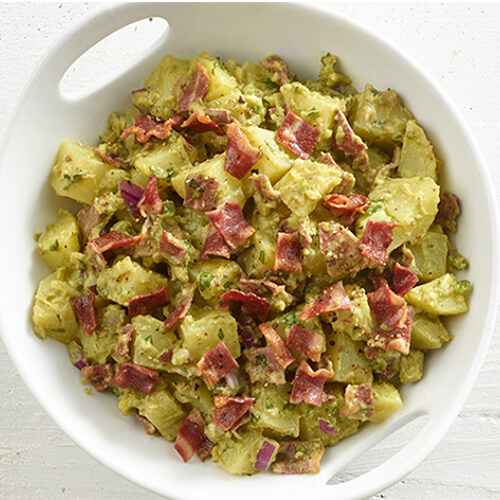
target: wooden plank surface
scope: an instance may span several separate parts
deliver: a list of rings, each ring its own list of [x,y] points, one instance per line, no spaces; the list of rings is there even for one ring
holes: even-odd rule
[[[442,84],[473,128],[490,169],[496,192],[500,190],[499,154],[500,150],[500,61],[500,4],[407,3],[383,4],[337,3],[331,8],[380,31],[410,53]],[[25,387],[0,342],[0,498],[11,499],[136,499],[153,499],[158,497],[127,481],[105,468],[72,443],[52,421]],[[375,498],[402,500],[500,498],[500,339],[495,335],[481,372],[466,403],[448,434],[425,461],[405,479]],[[2,71],[0,84],[1,134],[28,77],[47,47],[74,21],[95,8],[98,4],[0,4],[0,56]],[[355,477],[374,466],[401,446],[397,438],[387,441],[350,466],[341,474],[340,479]],[[75,85],[84,84],[82,77],[73,79]],[[117,54],[126,56],[125,51],[117,46]]]

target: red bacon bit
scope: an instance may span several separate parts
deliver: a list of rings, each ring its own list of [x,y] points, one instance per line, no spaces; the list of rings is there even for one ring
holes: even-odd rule
[[[218,209],[205,213],[222,236],[229,247],[234,250],[240,247],[255,233],[255,229],[245,220],[240,205],[235,201],[230,202],[225,202],[216,208]]]
[[[114,166],[119,167],[126,166],[128,162],[124,160],[122,160],[118,158],[113,158],[113,157],[106,154],[99,149],[98,148],[94,148],[95,153],[104,161]]]
[[[205,423],[204,419],[201,413],[198,409],[194,408],[180,426],[174,447],[181,457],[184,462],[188,462],[201,445],[206,436],[204,431]]]
[[[381,348],[385,351],[395,350],[405,355],[408,355],[410,349],[411,331],[412,313],[411,309],[406,306],[403,310],[402,319],[404,320],[402,327],[394,327],[391,331],[384,328],[376,327],[375,332],[368,340],[368,345]]]
[[[259,329],[269,343],[273,350],[276,358],[279,364],[284,368],[285,368],[295,361],[295,356],[289,351],[280,335],[269,325],[264,323],[259,325]]]
[[[186,316],[190,309],[192,302],[194,298],[194,286],[187,293],[187,294],[172,310],[166,318],[164,324],[164,330],[166,331],[171,329],[181,320]]]
[[[231,302],[235,301],[241,303],[243,312],[249,315],[257,317],[260,321],[265,321],[268,313],[271,307],[271,303],[266,299],[260,297],[252,293],[245,293],[241,291],[233,289],[230,289],[222,294],[220,298],[222,306],[226,306]]]
[[[338,110],[336,112],[336,118],[338,125],[338,127],[342,129],[342,133],[338,139],[335,132],[332,137],[332,150],[336,152],[341,151],[350,155],[367,171],[369,170],[369,160],[367,150],[368,150],[367,146],[358,135],[356,135],[342,111]]]
[[[414,272],[407,267],[403,267],[398,263],[396,263],[394,270],[392,286],[393,290],[400,296],[406,295],[418,282],[418,278]]]
[[[188,119],[184,121],[181,125],[182,129],[187,127],[194,131],[198,133],[213,132],[220,136],[226,135],[225,134],[221,127],[202,110],[199,109],[192,112]]]
[[[389,256],[387,251],[393,240],[393,236],[392,232],[393,228],[398,226],[399,224],[391,222],[379,221],[374,221],[369,219],[358,245],[363,255],[367,258],[380,265],[385,266],[387,263]]]
[[[278,232],[277,237],[277,245],[275,253],[275,258],[274,271],[280,270],[292,274],[298,274],[302,273],[301,252],[301,246],[297,232],[289,233]]]
[[[158,121],[151,115],[140,115],[135,117],[134,118],[134,125],[131,126],[124,129],[120,136],[121,139],[125,139],[129,136],[133,134],[135,135],[135,140],[137,143],[144,144],[154,137],[160,140],[167,140],[171,134],[173,126],[178,123],[178,119],[170,119],[164,122]]]
[[[132,237],[118,231],[112,231],[94,239],[89,242],[88,246],[97,253],[101,254],[112,249],[115,249],[123,247],[130,247],[138,244],[143,238],[143,233]]]
[[[340,415],[351,419],[365,421],[373,416],[374,408],[374,398],[371,384],[362,384],[358,385],[348,384],[345,390],[345,395],[344,406],[341,410]]]
[[[324,452],[324,446],[320,439],[306,441],[286,441],[280,442],[278,456],[272,467],[272,472],[280,474],[299,474],[310,473],[315,474],[320,471],[320,462]]]
[[[138,202],[138,207],[140,214],[144,217],[148,214],[154,215],[162,213],[163,209],[162,201],[159,195],[157,181],[154,176],[150,176],[146,185],[142,199]]]
[[[132,337],[132,334],[134,330],[134,325],[128,324],[122,327],[122,334],[119,335],[118,340],[117,350],[117,354],[123,358],[129,359],[130,353],[130,341]]]
[[[222,340],[219,344],[205,353],[197,365],[197,376],[204,376],[207,380],[210,386],[214,386],[221,378],[238,368],[238,364],[225,344]]]
[[[265,357],[267,365],[274,371],[281,371],[281,367],[275,355],[274,351],[272,347],[268,346],[269,347],[265,347],[255,348],[254,351],[255,355],[258,356],[260,355]]]
[[[157,371],[129,362],[119,364],[118,371],[111,381],[111,385],[121,388],[128,388],[137,390],[149,395],[151,394],[156,383],[159,375]]]
[[[294,324],[292,324],[286,344],[288,348],[299,352],[303,354],[313,361],[318,362],[320,361],[323,344],[323,337],[319,334],[313,331]]]
[[[178,100],[178,111],[182,113],[188,111],[191,104],[198,99],[203,99],[207,94],[209,83],[209,76],[205,67],[197,60],[196,63],[196,67],[195,71],[186,77],[181,77],[181,81],[180,85],[182,89],[182,93]]]
[[[211,223],[208,229],[207,236],[205,240],[203,248],[199,258],[201,260],[205,260],[209,258],[209,256],[218,256],[226,258],[230,258],[231,248],[227,244],[222,236],[216,228]]]
[[[260,63],[264,68],[272,71],[278,74],[279,78],[280,86],[289,83],[291,80],[290,73],[286,64],[279,56],[275,55],[271,55],[260,61]]]
[[[113,366],[108,363],[106,364],[98,364],[94,365],[86,366],[81,369],[82,376],[87,380],[92,383],[99,392],[103,391],[109,387],[113,376]]]
[[[245,370],[249,378],[251,383],[264,383],[279,385],[286,383],[285,372],[283,368],[279,363],[271,346],[265,346],[267,347],[253,348],[245,350],[245,357],[247,358],[247,362],[245,366]]]
[[[185,190],[186,194],[183,202],[183,206],[203,211],[208,211],[216,209],[216,202],[218,187],[218,181],[214,178],[205,176],[201,174],[195,174],[187,176],[185,183]]]
[[[81,209],[77,214],[77,219],[81,232],[82,230],[83,241],[84,245],[86,243],[90,234],[92,230],[99,221],[100,217],[96,211],[93,205],[86,208]]]
[[[457,218],[460,213],[460,209],[459,198],[454,194],[450,192],[443,192],[438,206],[438,213],[436,217],[436,223],[440,224],[450,232],[455,233],[457,229]]]
[[[342,281],[339,281],[327,289],[317,298],[312,302],[305,305],[299,318],[301,321],[309,319],[322,314],[339,310],[350,310],[350,301],[348,296],[344,289]]]
[[[230,119],[229,114],[227,110],[217,109],[208,109],[204,112],[217,123],[221,123],[226,124],[230,122]]]
[[[251,145],[247,137],[243,131],[238,121],[234,120],[227,128],[227,146],[224,167],[227,172],[236,178],[241,180],[254,165],[255,165],[262,155],[262,152],[257,148]]]
[[[132,217],[136,219],[140,217],[140,213],[138,207],[139,202],[140,202],[144,195],[144,190],[140,187],[134,184],[129,181],[122,180],[119,185],[120,193],[124,201],[126,206],[130,213]]]
[[[215,445],[215,443],[213,442],[205,435],[202,440],[197,449],[196,452],[201,462],[203,462],[210,456],[211,452]]]
[[[323,204],[343,225],[348,226],[354,222],[358,216],[364,214],[368,206],[368,202],[365,196],[358,194],[351,194],[347,195],[343,194],[331,194],[323,197]]]
[[[247,420],[250,418],[250,410],[254,401],[254,398],[231,397],[221,396],[215,396],[214,401],[215,409],[212,415],[212,422],[218,427],[224,431],[235,430]]]
[[[187,253],[185,246],[179,243],[175,237],[170,233],[164,230],[160,242],[160,253],[164,254],[172,258],[181,265],[184,261]]]
[[[89,295],[72,299],[71,302],[73,309],[77,316],[83,332],[85,336],[90,336],[97,327],[94,305],[95,300],[95,296],[93,294],[89,294]]]
[[[313,151],[315,147],[319,133],[317,129],[312,126],[300,117],[289,111],[286,116],[281,126],[275,136],[275,141],[283,146],[298,157],[303,159],[307,159]]]
[[[139,315],[147,314],[157,308],[168,304],[169,300],[165,290],[162,288],[155,291],[145,294],[131,297],[128,302],[128,308],[129,316],[132,317]]]
[[[323,390],[325,382],[334,375],[332,371],[323,368],[316,371],[313,371],[307,362],[303,360],[301,360],[294,379],[290,400],[291,403],[296,404],[303,402],[317,406],[321,406],[323,397]]]

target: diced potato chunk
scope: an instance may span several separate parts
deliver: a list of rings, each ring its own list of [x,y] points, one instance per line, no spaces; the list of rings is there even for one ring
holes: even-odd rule
[[[73,199],[82,203],[91,204],[96,196],[101,192],[101,182],[109,168],[95,153],[92,148],[70,141],[63,141],[60,147],[51,175],[51,184],[57,195]]]
[[[412,383],[416,382],[421,379],[423,375],[423,371],[424,353],[420,351],[415,350],[411,350],[409,354],[401,358],[399,375],[401,383],[405,384],[408,383]]]
[[[162,97],[168,97],[174,94],[174,88],[179,79],[184,76],[189,72],[190,62],[189,60],[179,59],[168,55],[163,58],[161,62],[153,71],[145,82],[145,87],[158,93]]]
[[[433,150],[433,146],[427,138],[422,128],[417,124],[415,120],[409,120],[406,127],[398,172],[401,177],[416,177],[418,176],[429,177],[436,181],[437,179],[437,161]]]
[[[448,237],[443,233],[428,231],[416,244],[410,247],[415,259],[415,263],[420,273],[419,278],[423,281],[429,281],[439,277],[446,273],[447,267],[448,243]]]
[[[452,336],[448,332],[446,328],[439,319],[433,319],[425,316],[420,313],[415,315],[412,321],[411,336],[411,345],[413,348],[427,350],[438,349],[451,340]]]
[[[190,271],[191,279],[198,282],[198,288],[203,298],[207,300],[217,298],[229,288],[234,288],[239,281],[241,272],[239,265],[236,262],[221,258],[211,258],[204,261],[200,261],[191,266]]]
[[[183,346],[188,350],[192,360],[197,363],[207,351],[216,346],[219,342],[223,341],[235,359],[240,356],[240,347],[237,323],[229,311],[221,311],[210,307],[202,308],[193,305],[188,314],[179,324],[178,329],[180,336],[183,341]]]
[[[229,94],[240,93],[236,79],[226,70],[220,61],[204,52],[195,58],[197,60],[206,68],[210,80],[207,93],[205,100],[210,101]]]
[[[403,403],[398,390],[390,382],[386,382],[382,383],[374,383],[372,387],[374,398],[374,412],[370,420],[376,423],[380,423],[387,419],[390,415],[401,407]]]
[[[43,258],[51,270],[55,270],[60,267],[68,266],[70,262],[71,253],[79,251],[79,228],[75,216],[66,210],[60,209],[55,223],[47,225],[47,230],[45,234],[41,236],[37,243],[38,248]]]
[[[293,164],[291,169],[276,183],[275,188],[279,191],[281,199],[293,213],[298,217],[305,217],[315,209],[317,204],[325,194],[330,193],[334,187],[340,183],[341,179],[339,172],[330,165],[309,160],[296,159]]]
[[[428,283],[413,288],[405,297],[409,304],[419,307],[426,312],[436,315],[452,315],[461,314],[468,311],[467,303],[463,294],[459,293],[458,283],[455,275],[448,273]]]

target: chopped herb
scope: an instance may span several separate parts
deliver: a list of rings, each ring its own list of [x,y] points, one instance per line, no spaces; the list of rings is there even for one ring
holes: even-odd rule
[[[224,333],[222,329],[220,328],[218,332],[218,336],[220,340],[223,340],[224,338]]]
[[[320,111],[315,108],[312,108],[307,114],[308,117],[315,117],[319,116],[320,112]]]
[[[169,168],[168,170],[167,168],[165,179],[166,182],[170,182],[171,179],[175,172],[175,169],[173,168]]]
[[[262,249],[259,253],[259,260],[263,265],[265,261],[265,254],[263,250]]]
[[[273,404],[268,400],[266,399],[265,403],[265,407],[266,409],[270,409],[274,408]]]
[[[457,251],[454,252],[448,256],[448,265],[452,268],[458,270],[463,270],[467,268],[468,268],[469,264],[466,258]]]
[[[265,367],[268,365],[267,358],[262,354],[257,354],[256,356],[256,360],[264,367]]]
[[[66,173],[62,177],[66,180],[66,184],[63,188],[64,191],[68,191],[71,186],[71,185],[79,182],[83,176],[83,171],[79,171],[73,175],[73,177]]]
[[[202,186],[193,178],[189,181],[188,185],[191,189],[200,195],[202,194],[204,190]]]
[[[266,79],[261,83],[270,89],[273,90],[277,90],[278,86],[279,88],[278,84],[269,79]]]
[[[163,213],[166,215],[171,215],[169,216],[175,215],[175,204],[174,202],[170,200],[167,200],[163,202]]]
[[[369,206],[365,213],[367,216],[371,216],[372,215],[376,212],[382,209],[383,207],[382,203],[374,203]]]
[[[223,288],[225,289],[223,290],[228,290],[232,288],[234,284],[232,284],[234,283],[229,281],[229,282],[224,283]]]
[[[458,294],[464,294],[468,293],[472,291],[472,285],[470,281],[466,280],[461,280],[457,282],[457,287],[456,289]]]
[[[381,93],[378,90],[374,89],[370,89],[371,94],[374,96],[377,96]]]
[[[51,328],[50,331],[57,333],[64,333],[65,331],[65,329],[63,328]]]
[[[291,403],[286,403],[283,407],[283,409],[292,411],[295,410],[296,407],[297,406]]]
[[[145,341],[151,343],[149,344],[153,344],[153,342],[152,335],[147,335],[149,336],[145,337]]]
[[[251,416],[251,420],[253,425],[257,425],[258,422],[260,418],[261,417],[252,413]]]
[[[57,239],[49,248],[50,251],[57,251],[59,248],[59,244]]]
[[[116,397],[120,397],[122,395],[122,391],[118,388],[117,387],[113,387],[112,390],[114,394]]]
[[[213,279],[213,275],[209,272],[204,272],[200,274],[199,279],[199,288],[200,292],[202,292],[209,288],[211,283]]]
[[[387,122],[384,120],[374,120],[370,123],[373,125],[379,127],[384,127]]]
[[[294,324],[299,324],[298,316],[296,311],[291,311],[283,318],[283,322],[288,326],[290,326]]]

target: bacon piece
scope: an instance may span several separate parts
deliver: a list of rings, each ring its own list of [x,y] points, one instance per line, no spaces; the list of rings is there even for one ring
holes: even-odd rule
[[[198,109],[191,113],[188,119],[184,121],[181,125],[182,128],[189,128],[194,131],[198,133],[213,132],[218,135],[221,136],[225,135],[225,133],[220,126],[201,109]]]
[[[99,221],[101,217],[96,211],[93,205],[82,209],[77,213],[77,218],[78,224],[82,233],[83,238],[83,242],[85,245],[87,241],[92,230]]]
[[[113,376],[113,366],[108,363],[104,364],[98,364],[86,366],[81,369],[82,376],[94,385],[97,391],[101,392],[108,388],[111,384]]]
[[[174,125],[178,123],[178,118],[173,118],[163,122],[162,121],[158,121],[151,115],[140,115],[135,117],[134,118],[134,125],[131,126],[124,129],[120,136],[121,139],[125,139],[129,136],[133,134],[135,135],[135,140],[137,143],[144,144],[154,137],[161,140],[167,140],[171,134]]]
[[[141,423],[143,424],[144,428],[144,432],[149,435],[153,435],[156,434],[157,429],[156,428],[147,418],[141,415],[137,414],[135,414],[136,419]]]
[[[368,261],[363,255],[358,247],[358,240],[352,232],[340,224],[332,221],[328,222],[321,222],[318,226],[318,231],[320,246],[322,252],[325,259],[328,274],[332,277],[336,279],[347,274],[353,276],[358,272],[368,266]]]
[[[377,326],[374,333],[368,338],[367,345],[371,347],[377,347],[385,351],[390,351],[392,350],[400,352],[407,356],[410,350],[411,331],[412,313],[411,309],[406,306],[403,310],[402,316],[403,322],[402,326],[397,326],[391,329],[383,328]]]
[[[246,293],[253,293],[256,295],[266,298],[271,302],[275,301],[288,306],[295,302],[296,298],[286,290],[285,285],[279,285],[269,280],[241,279],[240,284],[242,291]]]
[[[210,456],[211,452],[215,445],[215,443],[210,440],[205,434],[196,451],[197,454],[201,462],[203,462]]]
[[[364,214],[368,206],[368,202],[365,196],[358,194],[351,194],[347,195],[343,194],[332,194],[323,196],[323,204],[343,225],[348,226],[352,224],[360,214]]]
[[[273,203],[277,203],[281,200],[279,194],[273,187],[268,176],[264,174],[255,174],[250,176],[249,180],[253,182],[257,188],[259,192],[263,202],[269,204]]]
[[[216,346],[205,353],[197,364],[197,376],[204,376],[212,387],[223,377],[238,368],[238,364],[225,344],[222,340]]]
[[[118,337],[117,354],[123,358],[129,359],[130,355],[130,342],[134,328],[134,324],[128,324],[122,327],[122,333]]]
[[[319,438],[308,441],[284,441],[280,443],[277,459],[272,466],[272,472],[280,474],[299,474],[310,473],[317,474],[320,470],[320,461],[324,452],[324,446]]]
[[[162,213],[163,209],[163,204],[158,191],[158,186],[157,182],[156,177],[150,176],[146,185],[143,196],[139,202],[138,207],[140,214],[144,217],[149,214],[153,215]]]
[[[185,185],[185,192],[186,194],[183,202],[183,206],[203,211],[208,211],[216,209],[216,202],[218,187],[218,181],[214,178],[205,176],[199,173],[190,175],[186,178]]]
[[[259,329],[269,343],[273,350],[276,358],[279,364],[284,368],[285,368],[295,361],[295,356],[289,351],[280,335],[268,324],[263,323],[259,325]]]
[[[171,329],[181,320],[186,316],[190,309],[192,302],[194,298],[194,287],[191,287],[191,289],[187,291],[186,295],[182,298],[172,310],[166,318],[164,324],[164,330],[166,331]]]
[[[247,359],[247,363],[245,366],[245,370],[249,378],[251,383],[270,383],[276,385],[280,385],[286,383],[285,374],[283,367],[279,363],[271,346],[264,347],[254,348],[245,350],[245,355]]]
[[[235,430],[247,420],[250,418],[250,411],[254,401],[254,398],[215,396],[214,401],[215,409],[212,415],[212,422],[218,427],[224,431]]]
[[[73,309],[77,316],[83,332],[85,336],[90,336],[97,327],[94,305],[95,299],[95,294],[89,294],[89,295],[72,299],[71,302]]]
[[[157,371],[129,362],[125,362],[118,365],[118,371],[111,381],[111,385],[121,388],[128,388],[137,390],[149,395],[151,394],[156,383],[159,375]]]
[[[119,167],[127,166],[128,162],[119,158],[115,158],[112,156],[106,154],[98,148],[94,148],[94,152],[104,161],[114,166]]]
[[[138,207],[139,202],[140,202],[144,195],[144,190],[140,187],[134,184],[129,181],[121,180],[119,186],[120,194],[124,201],[126,206],[130,213],[132,217],[136,219],[140,217],[140,213]]]
[[[327,289],[318,297],[312,302],[305,305],[299,318],[301,321],[309,319],[322,314],[338,310],[344,311],[351,309],[349,297],[345,291],[342,281],[339,281]]]
[[[161,288],[157,290],[149,293],[131,297],[128,302],[128,311],[130,317],[146,314],[157,308],[168,304],[169,300],[166,292],[164,288]]]
[[[336,116],[337,128],[332,137],[332,141],[331,145],[333,151],[337,152],[341,151],[349,155],[362,166],[365,171],[369,170],[369,165],[368,150],[367,146],[359,136],[355,134],[347,119],[342,111],[336,110]]]
[[[456,195],[450,192],[442,192],[440,201],[438,205],[438,212],[436,218],[436,223],[440,224],[450,232],[455,233],[457,229],[457,218],[460,213],[460,200]]]
[[[205,425],[204,419],[201,413],[198,409],[194,408],[180,426],[174,447],[181,457],[184,462],[188,462],[201,445],[206,436],[204,431]]]
[[[160,253],[164,254],[172,259],[176,263],[180,265],[184,262],[186,255],[187,251],[185,246],[176,238],[170,233],[164,230],[160,241]]]
[[[290,400],[291,403],[296,404],[303,402],[317,406],[321,406],[323,398],[323,390],[325,382],[335,374],[332,371],[322,368],[314,372],[305,360],[301,360],[298,367],[293,381],[293,385]]]
[[[385,266],[387,263],[389,256],[387,251],[393,239],[392,229],[400,224],[391,222],[381,221],[374,221],[369,219],[358,245],[363,255],[367,258],[380,265]]]
[[[295,324],[292,324],[290,330],[289,335],[286,342],[286,346],[290,349],[300,352],[309,358],[313,361],[318,362],[320,361],[323,344],[323,337],[312,330],[307,329]]]
[[[219,109],[208,109],[204,112],[217,123],[219,124],[221,123],[226,124],[230,122],[230,119],[229,114],[227,110]]]
[[[312,126],[304,120],[290,111],[289,110],[282,124],[275,136],[275,141],[280,144],[300,158],[307,159],[313,151],[315,147],[319,133],[317,129]]]
[[[233,289],[230,289],[222,294],[220,298],[221,304],[222,306],[226,306],[231,302],[235,301],[242,303],[242,311],[251,316],[256,316],[261,321],[265,321],[268,313],[271,307],[271,303],[266,299],[260,297],[252,293],[245,293],[241,291]]]
[[[203,99],[207,94],[209,83],[209,76],[205,67],[197,60],[196,63],[196,70],[186,77],[181,77],[180,85],[182,89],[182,93],[178,100],[178,111],[181,113],[188,111],[191,104],[198,99]]]
[[[279,56],[273,54],[260,61],[260,63],[264,68],[272,71],[278,74],[279,78],[280,86],[289,83],[291,79],[290,73],[286,64]]]
[[[340,415],[355,420],[359,420],[363,421],[367,420],[373,416],[374,408],[374,398],[371,384],[361,384],[357,385],[349,384],[346,387],[345,392],[344,407],[340,410]]]
[[[419,280],[415,273],[408,268],[396,263],[394,270],[393,277],[392,287],[395,292],[400,296],[404,296],[417,284]]]
[[[275,258],[274,271],[280,270],[292,274],[298,274],[302,273],[301,252],[301,246],[297,232],[289,233],[278,232],[277,237],[277,245],[275,253]]]
[[[209,258],[209,256],[218,256],[226,258],[230,258],[231,252],[231,248],[229,247],[220,233],[215,227],[214,225],[210,224],[208,229],[207,236],[205,240],[203,248],[199,258],[201,260],[205,260]]]
[[[206,214],[216,228],[222,236],[229,247],[234,250],[240,247],[255,233],[255,229],[245,220],[239,202],[233,201],[231,202],[225,202],[219,205],[216,210],[211,211]]]
[[[132,237],[118,231],[111,231],[104,235],[94,239],[89,242],[88,245],[92,250],[99,254],[103,253],[110,250],[125,247],[130,247],[138,244],[143,238],[143,233]]]
[[[255,165],[262,155],[261,151],[252,145],[243,131],[238,121],[233,120],[227,129],[227,146],[224,167],[227,172],[236,178],[241,180],[254,165]]]

